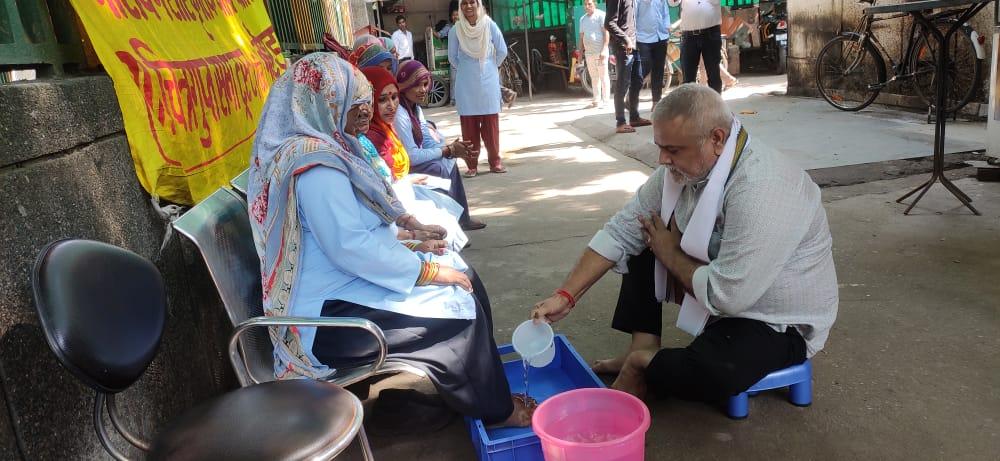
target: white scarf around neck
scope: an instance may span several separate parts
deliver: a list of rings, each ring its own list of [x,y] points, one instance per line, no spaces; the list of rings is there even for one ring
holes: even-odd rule
[[[478,7],[477,20],[475,26],[469,23],[464,14],[460,14],[459,21],[453,30],[457,33],[460,47],[460,49],[474,59],[478,60],[481,66],[485,64],[487,57],[495,53],[494,45],[492,42],[492,21],[486,12],[480,0]]]
[[[705,263],[709,263],[708,248],[716,220],[721,211],[724,188],[730,175],[742,127],[738,119],[734,117],[728,138],[722,153],[710,173],[708,182],[697,203],[680,242],[681,249],[687,254]],[[698,336],[704,328],[710,315],[709,310],[691,294],[684,294],[676,326],[694,336]],[[666,225],[674,212],[684,184],[676,181],[669,173],[664,175],[663,193],[660,214]],[[661,302],[665,299],[669,275],[665,266],[657,259],[655,263],[655,292],[657,300]],[[746,135],[745,147],[749,142],[749,135]]]

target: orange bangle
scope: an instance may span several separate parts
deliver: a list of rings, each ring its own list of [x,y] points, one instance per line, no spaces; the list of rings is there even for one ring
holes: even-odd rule
[[[571,309],[575,308],[576,303],[576,299],[567,291],[563,289],[558,289],[553,293],[566,299],[569,303]]]
[[[422,286],[431,284],[439,272],[440,266],[438,263],[430,262],[421,262],[421,270],[418,276],[416,283],[417,286]]]

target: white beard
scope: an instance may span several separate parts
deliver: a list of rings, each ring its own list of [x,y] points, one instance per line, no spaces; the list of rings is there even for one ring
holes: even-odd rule
[[[680,183],[686,186],[693,185],[703,181],[708,177],[708,172],[700,177],[694,177],[687,174],[671,166],[665,166],[665,167],[671,175],[675,181]]]

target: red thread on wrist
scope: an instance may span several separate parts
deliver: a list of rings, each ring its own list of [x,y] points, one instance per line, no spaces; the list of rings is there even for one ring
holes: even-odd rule
[[[571,309],[575,308],[576,303],[576,299],[567,291],[563,289],[557,289],[554,294],[558,295],[566,299],[569,303]]]

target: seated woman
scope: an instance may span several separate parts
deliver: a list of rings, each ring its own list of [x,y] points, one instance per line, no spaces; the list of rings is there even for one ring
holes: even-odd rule
[[[391,53],[398,62],[399,58],[397,49],[393,40],[389,37],[380,37],[379,39],[385,49]]]
[[[393,53],[386,48],[381,40],[375,39],[363,41],[355,47],[350,56],[350,62],[360,69],[361,68],[372,66],[379,66],[384,68],[394,74],[397,70],[397,60]]]
[[[442,256],[412,251],[397,240],[395,226],[413,230],[427,228],[406,214],[386,183],[362,157],[357,139],[352,135],[371,110],[371,87],[361,72],[332,53],[311,53],[292,65],[274,84],[265,103],[253,149],[248,195],[252,230],[262,265],[263,305],[267,316],[338,316],[367,318],[382,327],[388,344],[389,360],[406,362],[425,371],[445,402],[458,412],[496,425],[528,426],[534,403],[518,395],[512,397],[494,341],[488,300],[481,282],[463,273],[461,260],[452,252]],[[349,329],[283,328],[270,329],[275,349],[275,374],[278,379],[327,377],[336,372],[331,366],[372,360],[376,350],[372,340]]]
[[[415,215],[421,222],[442,225],[447,231],[446,241],[450,250],[460,251],[469,240],[457,221],[464,211],[459,204],[446,195],[449,184],[434,185],[427,175],[417,175],[409,174],[409,156],[393,130],[391,123],[398,108],[398,92],[393,75],[382,67],[366,67],[361,70],[373,87],[374,104],[371,123],[359,129],[364,133],[357,136],[363,149],[364,156],[384,179],[392,185],[394,191],[408,212]],[[443,191],[439,192],[429,186],[442,187]],[[447,183],[445,179],[437,178],[436,182]]]
[[[470,142],[458,140],[448,144],[435,127],[424,118],[422,110],[419,104],[425,100],[431,80],[431,74],[420,61],[410,60],[401,64],[396,75],[398,90],[401,96],[400,103],[405,110],[397,111],[394,123],[394,129],[409,155],[411,163],[410,170],[415,173],[423,173],[451,180],[450,196],[463,206],[465,212],[459,220],[464,230],[475,230],[485,228],[486,224],[471,218],[463,182],[461,175],[456,167],[456,158],[461,158],[469,154]]]

